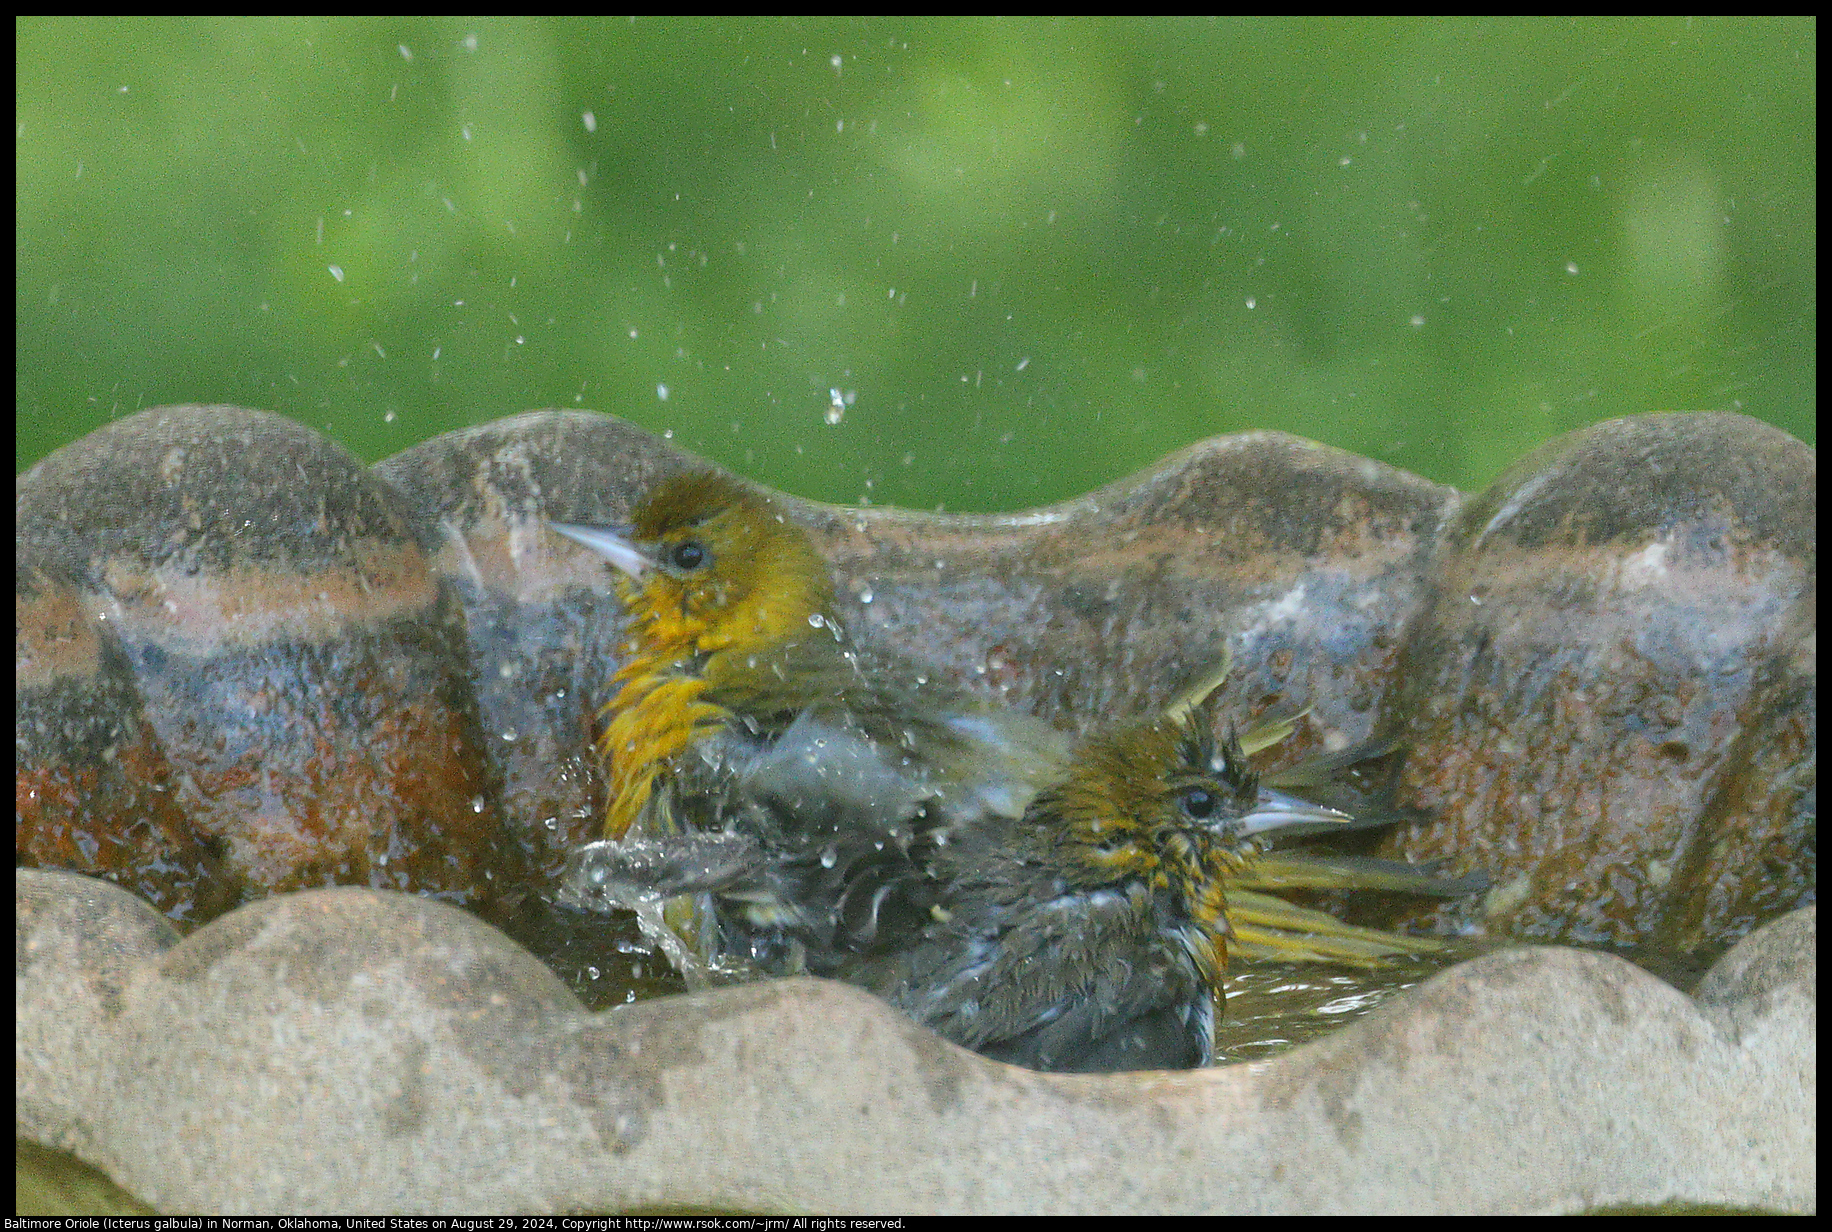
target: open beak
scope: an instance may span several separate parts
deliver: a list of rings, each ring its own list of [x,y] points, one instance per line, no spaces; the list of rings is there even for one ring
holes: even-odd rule
[[[1308,801],[1278,790],[1261,786],[1255,806],[1233,823],[1236,832],[1243,837],[1271,833],[1286,837],[1336,831],[1352,824],[1356,818],[1342,811]]]
[[[583,525],[547,522],[552,530],[601,555],[616,567],[633,578],[640,580],[653,566],[649,558],[626,538],[602,528]]]

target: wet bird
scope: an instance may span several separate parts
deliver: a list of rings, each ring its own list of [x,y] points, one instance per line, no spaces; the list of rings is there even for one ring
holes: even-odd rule
[[[1067,777],[1041,792],[1024,814],[969,829],[928,857],[918,885],[932,895],[928,919],[904,935],[875,938],[874,952],[834,974],[868,988],[947,1038],[997,1060],[1043,1070],[1089,1072],[1184,1068],[1211,1064],[1233,932],[1228,909],[1228,887],[1254,859],[1256,825],[1277,814],[1257,813],[1259,786],[1233,733],[1218,747],[1200,715],[1123,726],[1078,747]]]
[[[553,529],[601,554],[617,567],[630,630],[598,747],[609,766],[610,799],[605,836],[680,834],[684,815],[696,829],[715,829],[759,806],[792,808],[812,826],[834,817],[849,823],[891,823],[922,809],[961,819],[988,810],[1019,814],[1041,785],[1059,776],[1070,740],[1048,723],[945,687],[911,665],[855,646],[838,612],[830,572],[804,530],[771,498],[714,473],[687,473],[665,481],[637,508],[627,532],[552,522]]]
[[[611,560],[630,616],[626,654],[600,743],[612,785],[605,840],[576,856],[563,897],[581,907],[630,907],[691,983],[724,975],[812,972],[862,982],[935,1024],[975,1016],[964,993],[956,1011],[917,1012],[917,991],[939,988],[946,946],[986,949],[994,901],[1039,923],[1003,929],[998,947],[1079,938],[1098,950],[1107,908],[1121,902],[1208,903],[1214,918],[1177,933],[1213,959],[1170,962],[1166,946],[1137,933],[1112,961],[1164,972],[1185,993],[1225,965],[1226,937],[1240,953],[1368,965],[1437,948],[1437,942],[1354,927],[1268,892],[1300,887],[1369,887],[1439,894],[1463,893],[1466,886],[1405,865],[1260,851],[1257,836],[1352,827],[1351,814],[1257,783],[1245,757],[1286,734],[1291,723],[1267,725],[1200,758],[1198,706],[1226,673],[1226,664],[1151,721],[1078,745],[1050,725],[934,683],[912,665],[853,645],[837,612],[830,573],[805,532],[770,498],[721,476],[691,473],[664,481],[636,510],[627,532],[555,523],[554,529]],[[1058,938],[1044,929],[1053,877],[1071,877],[1065,854],[1100,846],[1059,846],[1055,865],[1040,864],[1039,844],[1089,826],[1151,831],[1171,846],[1114,847],[1153,853],[1161,871],[1102,883],[1118,857],[1087,870],[1091,912]],[[1199,1063],[1207,1049],[1078,1044],[1071,1058],[1048,1035],[1032,1052],[1042,1064]],[[1177,791],[1199,787],[1220,810],[1220,821],[1180,829],[1164,822]],[[1364,750],[1298,767],[1297,781],[1326,780]],[[1089,984],[1089,1011],[1112,1018],[1107,1002],[1122,991],[1104,976]],[[969,1045],[1022,1057],[1029,1046],[955,1031]],[[1162,1036],[1165,1004],[1146,1012]],[[1154,877],[1166,898],[1138,897]],[[1130,778],[1115,769],[1129,755],[1139,762]],[[1187,997],[1175,1014],[1197,1022]],[[1014,877],[1005,899],[993,887]]]
[[[1254,916],[1259,950],[1280,937],[1307,956],[1363,963],[1438,948],[1435,941],[1358,928],[1245,887],[1278,884],[1284,870],[1305,864],[1262,848],[1292,812],[1265,808],[1257,779],[1234,733],[1217,745],[1206,716],[1191,713],[1121,726],[1078,745],[1065,776],[1039,793],[1019,817],[989,813],[964,826],[810,831],[791,816],[756,815],[746,829],[630,843],[595,842],[574,856],[563,900],[585,908],[632,906],[678,894],[712,894],[723,906],[713,912],[754,967],[776,974],[803,971],[860,984],[951,1040],[994,1059],[1038,1069],[1087,1072],[1204,1066],[1214,1058],[1214,1032],[1231,952],[1242,947],[1236,915]],[[1397,865],[1389,872],[1416,891],[1430,875]],[[1437,892],[1464,892],[1469,885],[1441,881]],[[1270,918],[1299,933],[1267,929]]]

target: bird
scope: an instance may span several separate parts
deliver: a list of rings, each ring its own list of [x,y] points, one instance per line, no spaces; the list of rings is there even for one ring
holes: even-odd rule
[[[1303,867],[1264,846],[1293,813],[1264,807],[1259,781],[1232,727],[1219,743],[1205,715],[1187,711],[1116,725],[1078,744],[1064,777],[1041,789],[1020,816],[987,813],[968,824],[809,830],[792,815],[755,814],[744,830],[587,845],[570,863],[563,900],[583,909],[636,908],[684,894],[710,895],[727,909],[710,911],[752,974],[815,974],[862,986],[946,1038],[992,1059],[1040,1070],[1078,1072],[1192,1068],[1211,1064],[1229,957],[1242,945],[1234,898],[1266,899],[1284,910],[1249,907],[1264,954],[1268,919],[1320,934],[1320,956],[1369,965],[1394,955],[1432,953],[1438,941],[1351,927],[1327,915],[1240,887],[1282,885],[1282,864]],[[1400,865],[1415,890],[1428,874]],[[1466,883],[1439,882],[1437,891],[1468,890]],[[1302,952],[1304,933],[1292,933],[1288,944]]]
[[[1237,736],[1231,731],[1220,746],[1196,715],[1132,723],[1095,736],[1079,747],[1066,777],[1041,791],[1023,815],[969,828],[931,855],[923,870],[932,899],[928,919],[902,936],[887,936],[836,975],[865,987],[939,1034],[992,1059],[1039,1070],[1085,1073],[1211,1065],[1233,930],[1227,908],[1228,883],[1251,862],[1259,789]]]
[[[1272,721],[1216,746],[1203,706],[1227,673],[1227,659],[1155,716],[1079,743],[1044,721],[942,686],[911,664],[854,645],[836,608],[830,572],[808,537],[772,497],[717,473],[687,472],[661,482],[619,530],[552,522],[552,528],[614,564],[629,616],[627,645],[600,740],[612,787],[604,838],[574,854],[559,899],[589,910],[630,909],[691,984],[804,972],[863,983],[970,1047],[1045,1069],[1203,1064],[1212,1053],[1213,996],[1228,953],[1369,965],[1438,948],[1437,940],[1357,928],[1272,893],[1298,887],[1370,887],[1449,896],[1474,886],[1411,865],[1266,850],[1267,839],[1392,821],[1394,814],[1337,809],[1260,782],[1247,757],[1289,734],[1296,720]],[[1048,939],[1049,903],[1083,903],[1060,937],[1101,950],[1110,908],[1137,903],[1154,876],[1165,896],[1210,913],[1201,927],[1179,925],[1183,960],[1159,932],[1112,932],[1121,970],[1145,963],[1177,991],[1142,1002],[1143,986],[1094,977],[1078,1012],[1038,1007],[1069,1022],[1026,1043],[1005,1027],[1023,1015],[1008,1009],[978,1020],[1002,1023],[995,1039],[963,1025],[1005,994],[967,996],[975,981],[947,971],[946,953],[991,953]],[[1077,898],[1044,892],[1088,844],[1051,847],[1055,863],[1040,862],[1047,837],[1091,825],[1161,834],[1168,847],[1138,846],[1161,871],[1104,882]],[[1381,748],[1372,745],[1298,767],[1291,781],[1314,785]],[[1178,827],[1165,822],[1185,788],[1223,815],[1213,824]],[[1103,1024],[1097,1044],[1076,1034],[1091,1014]],[[1025,983],[1030,999],[1057,985],[1047,976]],[[1109,1028],[1118,1014],[1131,1024],[1123,1044]],[[1056,965],[1071,973],[1092,967],[1071,956]],[[1116,769],[1130,757],[1140,769],[1128,777]],[[1198,1012],[1198,983],[1212,1008]]]
[[[628,614],[628,635],[597,748],[610,767],[606,838],[679,834],[686,813],[698,829],[714,829],[760,803],[791,806],[813,825],[817,814],[859,822],[894,821],[920,809],[960,819],[987,809],[1019,814],[1041,785],[1059,776],[1071,739],[1048,722],[950,688],[913,664],[855,645],[838,610],[831,573],[809,538],[774,498],[716,472],[689,471],[665,480],[636,508],[627,530],[550,522],[553,530],[599,553],[618,569],[618,589]]]

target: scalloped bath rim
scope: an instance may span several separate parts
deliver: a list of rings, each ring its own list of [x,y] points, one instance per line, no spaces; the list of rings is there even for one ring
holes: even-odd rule
[[[1414,927],[1685,952],[1722,945],[1811,898],[1817,460],[1798,440],[1742,415],[1673,413],[1606,421],[1547,442],[1473,497],[1313,442],[1264,431],[1202,441],[1135,475],[1032,515],[942,515],[781,502],[833,564],[848,627],[961,686],[1079,727],[1154,710],[1230,651],[1235,670],[1217,696],[1223,712],[1246,723],[1273,706],[1308,715],[1277,755],[1297,759],[1383,733],[1405,745],[1397,790],[1431,820],[1393,830],[1377,854],[1485,870],[1497,891],[1397,921]],[[595,836],[605,790],[591,729],[617,666],[623,619],[605,564],[547,530],[545,520],[615,524],[661,475],[708,464],[617,418],[586,412],[534,412],[431,439],[371,468],[295,421],[237,407],[169,407],[132,415],[56,452],[16,480],[19,864],[105,875],[192,921],[272,892],[334,882],[438,894],[513,926],[517,898],[544,890],[570,851]]]
[[[19,1133],[75,1152],[163,1210],[560,1212],[685,1206],[806,1211],[1526,1211],[1680,1199],[1805,1211],[1816,1201],[1812,913],[1786,915],[1813,895],[1816,458],[1800,441],[1739,415],[1656,415],[1601,423],[1547,443],[1474,497],[1296,438],[1260,432],[1202,442],[1097,492],[1028,515],[948,516],[784,502],[832,561],[853,629],[992,697],[1078,722],[1154,708],[1230,649],[1226,704],[1240,713],[1311,707],[1292,758],[1396,727],[1408,750],[1398,788],[1432,818],[1394,833],[1381,853],[1486,868],[1496,891],[1408,921],[1413,927],[1600,940],[1684,955],[1747,933],[1692,1000],[1618,958],[1561,949],[1509,950],[1450,970],[1340,1034],[1267,1062],[1189,1074],[1068,1078],[1008,1070],[952,1048],[851,988],[799,980],[587,1014],[548,969],[487,923],[420,897],[360,889],[287,893],[331,877],[457,899],[501,923],[593,832],[603,804],[590,724],[615,667],[620,624],[608,577],[543,529],[543,519],[614,523],[659,475],[706,463],[608,415],[539,411],[434,439],[370,469],[302,424],[235,407],[148,410],[71,444],[17,479],[19,862],[108,875],[166,910],[219,918],[181,941],[151,906],[103,883],[52,871],[18,873]]]
[[[779,981],[587,1013],[541,963],[465,912],[419,897],[351,888],[285,894],[238,910],[182,940],[147,904],[105,883],[59,872],[18,871],[17,1115],[22,1136],[75,1152],[158,1209],[176,1212],[551,1213],[675,1208],[832,1213],[1550,1213],[1675,1201],[1808,1212],[1816,1205],[1815,911],[1795,912],[1744,940],[1708,977],[1697,1002],[1614,956],[1548,947],[1506,951],[1454,967],[1334,1035],[1266,1062],[1168,1075],[1051,1076],[1000,1065],[946,1043],[855,988],[817,980]]]

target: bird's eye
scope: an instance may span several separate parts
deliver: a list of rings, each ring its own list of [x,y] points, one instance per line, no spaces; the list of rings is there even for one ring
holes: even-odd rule
[[[675,545],[668,554],[673,565],[684,570],[693,570],[703,564],[706,558],[705,548],[698,541],[688,540]]]
[[[1217,794],[1204,787],[1191,787],[1185,789],[1180,796],[1179,802],[1186,815],[1197,820],[1205,820],[1213,814],[1218,804]]]

